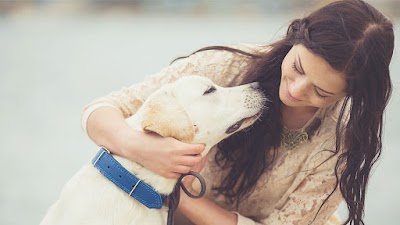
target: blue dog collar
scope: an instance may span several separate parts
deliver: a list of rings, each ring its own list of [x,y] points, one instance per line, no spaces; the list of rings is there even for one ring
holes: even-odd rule
[[[150,186],[131,173],[127,170],[116,160],[112,157],[109,150],[104,147],[101,147],[100,151],[96,154],[91,163],[106,177],[116,185],[123,190],[132,197],[144,205],[149,208],[161,208],[163,204],[162,200],[164,196],[161,195]]]

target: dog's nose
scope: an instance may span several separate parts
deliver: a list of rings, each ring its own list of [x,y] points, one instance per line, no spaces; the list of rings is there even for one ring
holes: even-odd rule
[[[258,82],[254,82],[250,84],[250,87],[254,89],[260,89],[260,84]]]

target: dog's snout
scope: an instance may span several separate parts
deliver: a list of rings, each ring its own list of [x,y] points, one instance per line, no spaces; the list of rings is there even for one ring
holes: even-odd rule
[[[260,89],[260,84],[258,82],[254,82],[250,84],[250,87],[254,89]]]

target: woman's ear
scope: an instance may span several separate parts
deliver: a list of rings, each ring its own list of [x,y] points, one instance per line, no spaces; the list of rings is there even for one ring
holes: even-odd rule
[[[184,109],[176,100],[171,94],[161,94],[163,95],[158,95],[149,100],[144,110],[143,119],[141,123],[142,129],[147,132],[154,132],[164,137],[172,137],[180,141],[187,143],[191,143],[194,139],[195,131],[193,127],[193,123]]]

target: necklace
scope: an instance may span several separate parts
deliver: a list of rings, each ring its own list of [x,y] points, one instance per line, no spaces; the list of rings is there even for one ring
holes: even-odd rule
[[[319,127],[321,123],[321,119],[317,118],[315,118],[311,124],[307,127],[296,130],[291,130],[285,127],[283,127],[281,138],[281,145],[284,149],[288,150],[292,150],[309,141],[310,138],[315,132]]]

